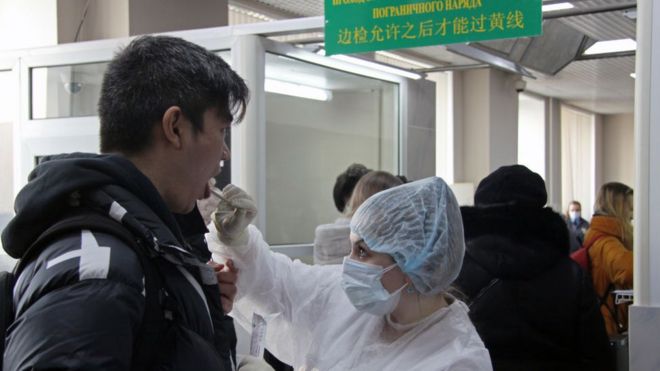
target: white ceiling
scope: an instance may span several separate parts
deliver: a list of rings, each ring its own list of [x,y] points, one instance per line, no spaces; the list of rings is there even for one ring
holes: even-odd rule
[[[605,114],[633,112],[634,88],[634,80],[629,73],[634,72],[635,64],[634,56],[574,61],[554,76],[547,76],[535,71],[531,71],[537,79],[528,79],[527,90],[535,93],[560,99],[567,103],[593,112]],[[561,22],[595,40],[608,40],[626,38],[635,38],[636,23],[623,16],[621,11],[611,12],[560,18]],[[323,0],[229,0],[233,4],[239,6],[243,5],[260,10],[272,17],[279,18],[305,17],[323,15]],[[396,51],[419,59],[438,67],[446,67],[470,65],[479,63],[457,55],[442,46],[409,49]],[[633,0],[569,0],[578,9],[592,9],[598,7],[631,3]]]

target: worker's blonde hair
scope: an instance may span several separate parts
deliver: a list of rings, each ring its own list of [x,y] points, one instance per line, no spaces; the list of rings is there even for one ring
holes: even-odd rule
[[[633,194],[633,189],[623,183],[615,182],[610,182],[602,185],[598,193],[594,207],[595,214],[611,216],[617,219],[622,227],[623,242],[628,248],[632,249],[633,243],[633,227],[630,219],[629,210],[631,205]]]

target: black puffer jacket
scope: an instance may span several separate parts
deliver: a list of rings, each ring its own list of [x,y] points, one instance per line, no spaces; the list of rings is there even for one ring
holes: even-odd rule
[[[29,183],[18,195],[15,207],[17,215],[2,233],[3,247],[12,257],[21,257],[27,248],[43,231],[75,210],[107,214],[109,223],[119,222],[131,230],[153,257],[148,259],[160,274],[166,293],[170,321],[159,335],[150,340],[157,350],[156,355],[147,362],[153,370],[231,370],[235,361],[235,335],[232,321],[222,311],[217,283],[213,272],[194,255],[194,249],[184,238],[174,216],[168,210],[152,183],[127,160],[115,155],[70,154],[56,157],[38,166],[31,174]],[[62,236],[49,243],[23,270],[16,283],[14,298],[16,319],[8,332],[4,361],[4,370],[74,369],[79,370],[127,370],[132,368],[142,349],[136,345],[144,334],[142,325],[145,311],[145,289],[143,269],[134,246],[130,246],[116,236],[82,229]]]
[[[495,370],[609,370],[608,345],[597,298],[588,278],[568,256],[568,233],[563,219],[549,208],[499,205],[488,207],[465,207],[461,208],[466,242],[466,252],[462,270],[454,285],[467,297],[470,308],[470,316],[490,353]]]

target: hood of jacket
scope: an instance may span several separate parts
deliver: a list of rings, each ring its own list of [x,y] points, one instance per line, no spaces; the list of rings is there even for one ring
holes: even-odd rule
[[[11,256],[19,259],[29,246],[50,226],[59,220],[75,203],[77,197],[84,192],[106,188],[112,190],[120,189],[127,195],[131,195],[140,202],[138,209],[146,207],[151,215],[155,215],[173,234],[178,241],[184,241],[175,219],[151,181],[128,160],[120,155],[108,154],[101,155],[80,153],[74,153],[47,157],[29,175],[27,184],[18,194],[15,201],[15,216],[2,232],[3,249]]]
[[[500,205],[488,207],[461,207],[463,220],[467,255],[495,278],[514,279],[529,279],[545,271],[556,264],[559,259],[567,258],[569,250],[569,236],[567,227],[562,217],[550,208],[527,207],[518,205]]]

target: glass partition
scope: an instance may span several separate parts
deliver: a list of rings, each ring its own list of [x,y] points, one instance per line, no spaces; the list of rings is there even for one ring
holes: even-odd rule
[[[267,53],[265,58],[266,122],[266,239],[271,245],[309,243],[313,241],[315,227],[320,224],[330,223],[340,216],[333,203],[332,190],[336,177],[352,163],[361,163],[372,169],[385,170],[396,174],[399,168],[398,157],[399,97],[398,84],[372,79],[278,55]]]
[[[41,119],[88,116],[95,116],[97,112],[97,105],[100,93],[102,79],[108,63],[106,62],[59,66],[39,67],[30,68],[31,94],[31,106],[30,113],[31,119]]]

